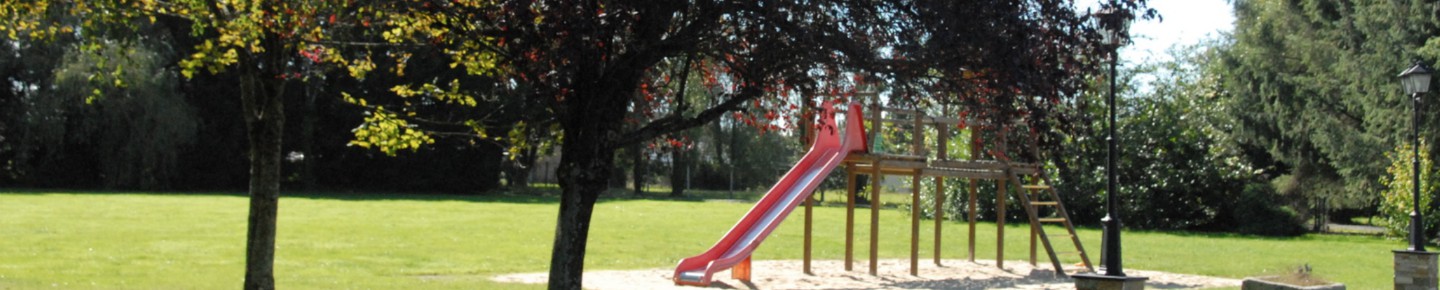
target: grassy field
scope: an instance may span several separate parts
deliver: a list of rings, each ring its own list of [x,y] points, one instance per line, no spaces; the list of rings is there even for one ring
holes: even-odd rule
[[[287,194],[281,201],[275,277],[280,288],[373,288],[538,289],[539,285],[498,284],[487,280],[497,274],[546,271],[556,212],[555,200],[549,197],[349,194]],[[0,290],[51,287],[77,289],[206,289],[238,287],[242,276],[247,197],[233,194],[184,194],[0,192]],[[1127,232],[1124,237],[1126,267],[1237,278],[1276,272],[1309,263],[1317,274],[1348,284],[1353,290],[1390,288],[1392,249],[1402,248],[1404,242],[1365,236],[1312,235],[1285,239],[1195,233]],[[753,204],[746,202],[625,199],[606,199],[597,205],[590,237],[587,269],[671,268],[678,259],[704,251]],[[816,257],[835,260],[843,257],[844,208],[816,208]],[[908,257],[909,219],[900,209],[883,209],[881,224],[880,256],[894,258]],[[802,255],[799,210],[755,254],[756,259],[797,259]],[[1021,223],[1007,226],[1006,259],[1019,260],[1028,257],[1028,233]],[[964,223],[946,222],[944,257],[965,258]],[[995,226],[984,222],[979,228],[977,251],[981,260],[995,257]],[[1099,230],[1081,229],[1080,234],[1098,259]],[[857,235],[865,235],[869,212],[858,213]],[[930,254],[931,236],[922,235],[922,258]],[[856,257],[867,257],[864,244],[859,244]],[[796,269],[755,269],[759,271],[800,271]],[[933,226],[927,220],[921,231]]]

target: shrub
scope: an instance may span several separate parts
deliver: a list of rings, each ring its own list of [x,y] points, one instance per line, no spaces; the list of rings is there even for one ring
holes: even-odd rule
[[[1410,144],[1402,144],[1393,151],[1386,153],[1387,158],[1392,162],[1387,171],[1387,175],[1381,177],[1379,181],[1386,188],[1382,193],[1380,204],[1380,213],[1383,218],[1381,223],[1387,230],[1387,236],[1402,237],[1408,235],[1410,222],[1409,214],[1412,209],[1413,172],[1411,163],[1414,157],[1412,148]],[[1427,235],[1433,237],[1440,222],[1440,216],[1435,213],[1431,195],[1436,189],[1437,176],[1433,169],[1433,162],[1430,157],[1428,150],[1423,149],[1425,145],[1422,141],[1420,150],[1421,188],[1421,194],[1420,198],[1421,210],[1424,214]]]
[[[1298,215],[1293,209],[1286,207],[1272,186],[1267,183],[1248,183],[1237,199],[1231,199],[1233,203],[1228,206],[1222,207],[1228,211],[1222,214],[1226,217],[1221,225],[1233,228],[1232,232],[1244,234],[1274,236],[1297,236],[1302,234],[1306,231],[1300,223]]]

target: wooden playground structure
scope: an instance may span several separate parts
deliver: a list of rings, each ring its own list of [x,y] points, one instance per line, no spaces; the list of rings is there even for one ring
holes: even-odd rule
[[[1000,136],[987,151],[975,125],[980,122],[940,116],[929,116],[921,110],[882,107],[876,93],[860,93],[859,100],[869,100],[864,119],[871,144],[879,144],[886,128],[908,130],[912,136],[908,149],[900,152],[880,152],[881,146],[872,146],[870,151],[848,155],[843,162],[847,178],[844,270],[853,271],[855,240],[856,181],[859,175],[867,175],[869,179],[869,275],[877,274],[878,258],[879,222],[882,175],[911,176],[910,275],[918,275],[921,208],[921,185],[922,178],[934,178],[934,235],[933,264],[941,267],[942,240],[942,223],[945,218],[945,182],[947,178],[966,179],[968,199],[965,205],[968,224],[968,259],[975,260],[977,206],[980,181],[993,181],[996,185],[997,244],[996,267],[1004,267],[1006,199],[1012,192],[1024,209],[1030,225],[1030,264],[1036,264],[1038,247],[1042,245],[1057,275],[1066,275],[1058,255],[1067,254],[1078,255],[1086,271],[1095,272],[1063,205],[1040,164],[1012,162],[1006,154],[1008,148],[1002,130],[994,132]],[[812,208],[815,200],[812,194],[804,203],[803,271],[811,275],[812,245]],[[952,128],[971,131],[969,156],[960,159],[947,154]],[[1056,252],[1052,238],[1067,240],[1074,245],[1074,252]],[[749,265],[737,265],[731,274],[738,279],[749,280]],[[1066,232],[1058,235],[1049,235],[1043,226],[1046,222],[1063,226]],[[926,145],[925,136],[931,132],[937,137],[933,151]]]

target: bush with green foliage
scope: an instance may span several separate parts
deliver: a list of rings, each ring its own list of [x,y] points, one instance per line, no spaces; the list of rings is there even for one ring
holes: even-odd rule
[[[1140,229],[1217,231],[1264,235],[1292,236],[1304,233],[1292,202],[1275,190],[1264,173],[1239,156],[1224,137],[1215,133],[1225,129],[1224,119],[1216,117],[1211,92],[1216,81],[1204,73],[1206,60],[1214,54],[1205,45],[1174,52],[1176,61],[1145,65],[1121,71],[1117,138],[1120,145],[1116,167],[1121,217],[1127,227]],[[1104,90],[1086,92],[1066,113],[1076,117],[1076,123],[1054,136],[1058,145],[1046,152],[1045,162],[1074,222],[1096,227],[1105,214],[1106,158]],[[979,219],[995,220],[993,182],[981,182]],[[963,201],[962,181],[949,188],[947,214],[952,216],[964,212]],[[1014,197],[1005,197],[1010,200],[1007,215],[1010,220],[1024,220],[1024,212]],[[1142,74],[1150,75],[1149,90],[1141,93],[1133,77]],[[932,190],[927,187],[924,192],[927,203]],[[926,209],[926,216],[932,216],[931,209]]]
[[[1301,225],[1297,213],[1288,206],[1283,206],[1284,202],[1272,186],[1264,183],[1250,183],[1245,185],[1244,190],[1220,208],[1213,230],[1255,235],[1280,236],[1296,236],[1304,234],[1305,230]]]
[[[1387,175],[1381,177],[1379,183],[1386,188],[1381,192],[1380,205],[1380,212],[1383,219],[1381,223],[1387,230],[1387,235],[1401,237],[1408,236],[1410,223],[1410,213],[1413,209],[1414,172],[1412,165],[1414,148],[1408,143],[1399,146],[1392,151],[1385,154],[1391,163],[1387,170]],[[1440,227],[1440,215],[1435,212],[1434,200],[1432,196],[1437,188],[1437,176],[1426,144],[1422,140],[1419,152],[1420,162],[1421,188],[1420,203],[1427,235],[1433,238]]]

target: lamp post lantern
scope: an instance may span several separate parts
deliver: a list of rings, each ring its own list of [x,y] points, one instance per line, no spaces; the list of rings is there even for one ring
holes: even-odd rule
[[[1104,43],[1110,51],[1110,63],[1109,90],[1106,102],[1108,107],[1106,177],[1106,197],[1107,215],[1102,219],[1103,229],[1101,260],[1105,276],[1124,277],[1121,259],[1121,244],[1120,229],[1122,225],[1119,214],[1119,206],[1117,196],[1117,183],[1116,160],[1118,153],[1116,138],[1116,87],[1118,56],[1118,50],[1128,38],[1129,15],[1125,11],[1114,8],[1107,8],[1095,13],[1099,20],[1100,32]]]
[[[1404,91],[1412,97],[1412,118],[1411,139],[1413,143],[1412,162],[1412,210],[1410,214],[1411,221],[1410,228],[1410,251],[1425,252],[1424,245],[1424,230],[1420,206],[1421,185],[1419,151],[1419,107],[1421,103],[1421,98],[1429,89],[1432,71],[1422,63],[1418,61],[1411,67],[1399,75]]]

